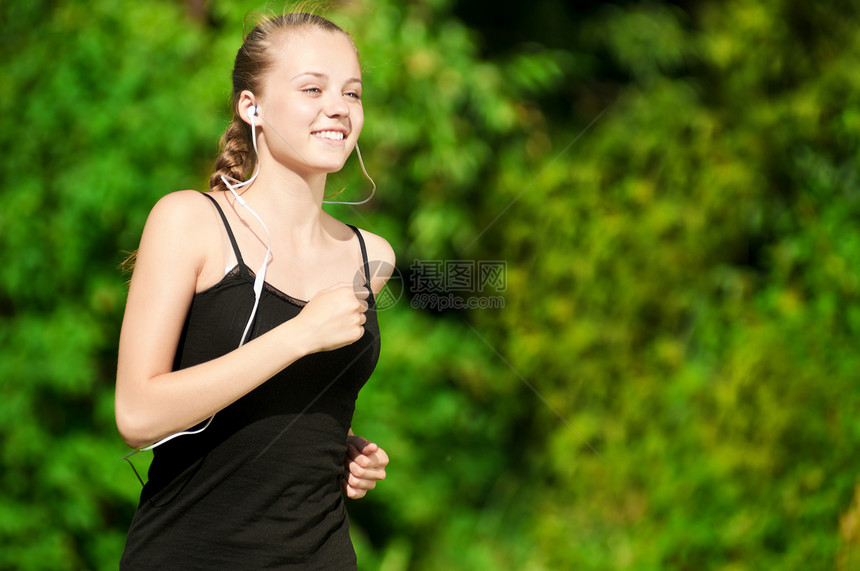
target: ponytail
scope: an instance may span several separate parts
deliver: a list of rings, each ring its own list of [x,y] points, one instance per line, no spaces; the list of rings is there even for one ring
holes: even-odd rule
[[[252,171],[256,161],[256,157],[252,147],[250,127],[234,113],[233,119],[222,136],[220,142],[220,153],[215,163],[214,171],[210,178],[209,185],[211,191],[219,190],[224,191],[228,190],[220,177],[224,176],[239,181],[245,181]]]

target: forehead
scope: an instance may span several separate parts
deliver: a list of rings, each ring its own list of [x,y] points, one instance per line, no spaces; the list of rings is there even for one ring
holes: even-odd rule
[[[290,79],[299,74],[310,71],[324,74],[336,81],[337,80],[361,76],[357,52],[351,40],[342,32],[330,32],[316,28],[303,28],[283,33],[279,39],[280,45],[275,58],[275,63],[272,70],[279,79]]]

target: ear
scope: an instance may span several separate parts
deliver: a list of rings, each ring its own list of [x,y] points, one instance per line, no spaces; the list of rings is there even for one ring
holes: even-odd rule
[[[257,100],[254,94],[247,90],[241,91],[237,108],[241,119],[250,125],[251,121],[250,117],[254,114],[254,108],[258,105]],[[260,121],[255,121],[257,127],[260,127]],[[257,109],[256,115],[259,116],[259,109]]]

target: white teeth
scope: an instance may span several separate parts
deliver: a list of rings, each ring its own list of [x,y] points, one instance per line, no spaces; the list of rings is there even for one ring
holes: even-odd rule
[[[319,132],[311,133],[315,136],[328,139],[335,140],[343,140],[344,136],[343,132],[335,131],[321,131]]]

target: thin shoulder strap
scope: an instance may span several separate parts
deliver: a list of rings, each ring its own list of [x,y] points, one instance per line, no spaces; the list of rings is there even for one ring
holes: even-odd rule
[[[358,239],[363,261],[365,284],[369,292],[369,300],[371,303],[374,299],[373,292],[370,281],[370,274],[369,265],[365,242],[358,228],[352,225],[347,224],[353,231],[356,235]]]
[[[218,203],[213,197],[206,193],[200,193],[214,204],[222,220],[224,225],[236,257],[237,261],[240,265],[244,264],[237,242],[225,215],[222,209]]]

